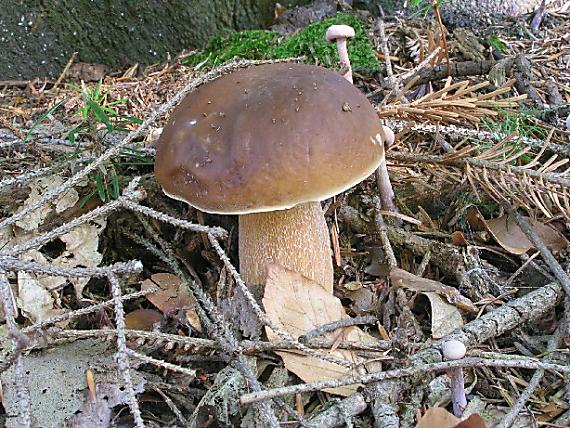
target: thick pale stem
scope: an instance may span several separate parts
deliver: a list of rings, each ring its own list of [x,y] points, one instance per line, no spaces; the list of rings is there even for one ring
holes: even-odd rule
[[[336,40],[337,50],[339,54],[341,66],[343,69],[347,69],[343,75],[343,77],[351,83],[353,83],[352,72],[350,61],[348,55],[347,47],[347,43],[345,38],[340,38]]]
[[[291,209],[261,213],[242,215],[239,219],[239,243],[240,271],[245,282],[250,286],[262,285],[266,282],[267,268],[268,263],[277,263],[286,268],[299,273],[322,285],[326,290],[332,294],[334,280],[329,233],[327,225],[319,202],[312,202],[299,205]]]

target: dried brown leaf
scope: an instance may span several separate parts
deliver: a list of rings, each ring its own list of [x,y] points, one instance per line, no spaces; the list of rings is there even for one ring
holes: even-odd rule
[[[325,290],[317,283],[295,272],[290,271],[276,264],[271,264],[268,268],[268,273],[263,300],[267,315],[274,324],[296,338],[305,334],[316,327],[348,317],[339,299]],[[296,352],[278,350],[277,354],[281,356],[287,369],[294,373],[306,382],[334,379],[344,376],[358,374],[355,370]],[[356,327],[348,327],[327,335],[327,338],[338,339],[341,334],[343,340],[359,342],[373,342],[374,338]],[[366,361],[351,351],[337,349],[326,353],[332,356],[343,359],[357,366],[361,366]],[[360,384],[325,390],[328,392],[346,396],[355,392]],[[271,329],[266,328],[268,338],[273,341],[281,339]]]
[[[435,340],[446,336],[458,328],[461,328],[464,324],[462,317],[457,307],[444,301],[441,296],[433,292],[424,292],[423,295],[427,297],[430,302],[431,310],[431,324],[432,336]]]
[[[486,227],[497,242],[507,251],[512,254],[519,255],[526,253],[530,249],[534,247],[514,220],[507,216],[503,216],[498,218],[489,220],[485,220]],[[543,224],[536,220],[525,217],[548,248],[553,252],[558,252],[567,248],[569,244],[568,240],[559,232],[551,226]]]
[[[24,316],[34,322],[39,322],[46,319],[60,314],[66,312],[64,309],[58,309],[54,308],[55,303],[51,294],[39,281],[34,273],[29,273],[21,271],[17,274],[18,290],[18,305],[21,309]]]
[[[463,421],[443,408],[435,407],[433,408],[429,408],[424,415],[418,422],[415,428],[487,428],[481,416],[473,414]]]
[[[150,302],[166,315],[172,315],[179,311],[184,311],[186,318],[190,325],[198,331],[201,331],[201,324],[195,309],[196,302],[187,287],[181,279],[175,275],[168,273],[158,273],[151,276],[151,278],[142,282],[141,289],[146,290],[153,288],[158,288],[158,291],[148,295],[146,297]]]
[[[137,330],[152,331],[155,326],[161,324],[164,319],[163,315],[159,312],[154,310],[148,309],[137,309],[125,315],[125,325],[127,329]]]
[[[474,304],[468,298],[461,295],[461,294],[456,288],[442,284],[441,282],[417,276],[402,269],[396,268],[391,268],[390,277],[393,285],[401,287],[421,293],[432,292],[436,293],[442,296],[450,303],[463,310],[475,313],[479,312],[478,311]]]

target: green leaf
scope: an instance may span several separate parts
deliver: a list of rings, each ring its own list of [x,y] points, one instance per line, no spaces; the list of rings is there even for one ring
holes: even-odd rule
[[[506,53],[508,50],[508,45],[496,35],[491,35],[488,40],[489,43],[493,48],[502,53]]]
[[[108,115],[106,114],[100,106],[91,99],[84,95],[84,99],[87,105],[91,110],[97,120],[105,125],[108,131],[113,131],[113,125],[112,125]]]
[[[95,182],[96,190],[101,201],[104,202],[106,201],[106,193],[103,175],[101,173],[97,173],[93,178],[94,182]]]

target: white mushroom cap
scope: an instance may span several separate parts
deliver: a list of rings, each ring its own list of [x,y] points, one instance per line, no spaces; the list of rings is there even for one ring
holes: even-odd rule
[[[332,42],[338,39],[342,39],[353,38],[355,35],[355,30],[351,27],[347,25],[333,25],[328,28],[326,32],[326,37],[325,35],[327,41]]]
[[[456,360],[460,359],[464,357],[466,353],[466,346],[461,342],[457,340],[449,340],[443,344],[442,349],[445,360]]]

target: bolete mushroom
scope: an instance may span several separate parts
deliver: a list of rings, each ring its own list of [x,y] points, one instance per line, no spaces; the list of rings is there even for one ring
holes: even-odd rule
[[[333,271],[328,230],[320,202],[361,182],[375,170],[383,157],[383,135],[393,136],[390,130],[380,125],[375,110],[360,91],[335,72],[317,66],[289,63],[277,63],[248,68],[221,77],[200,87],[184,99],[174,111],[159,140],[155,165],[155,173],[166,194],[208,213],[239,215],[239,251],[241,275],[249,286],[265,284],[267,264],[273,262],[310,278],[332,293]]]

